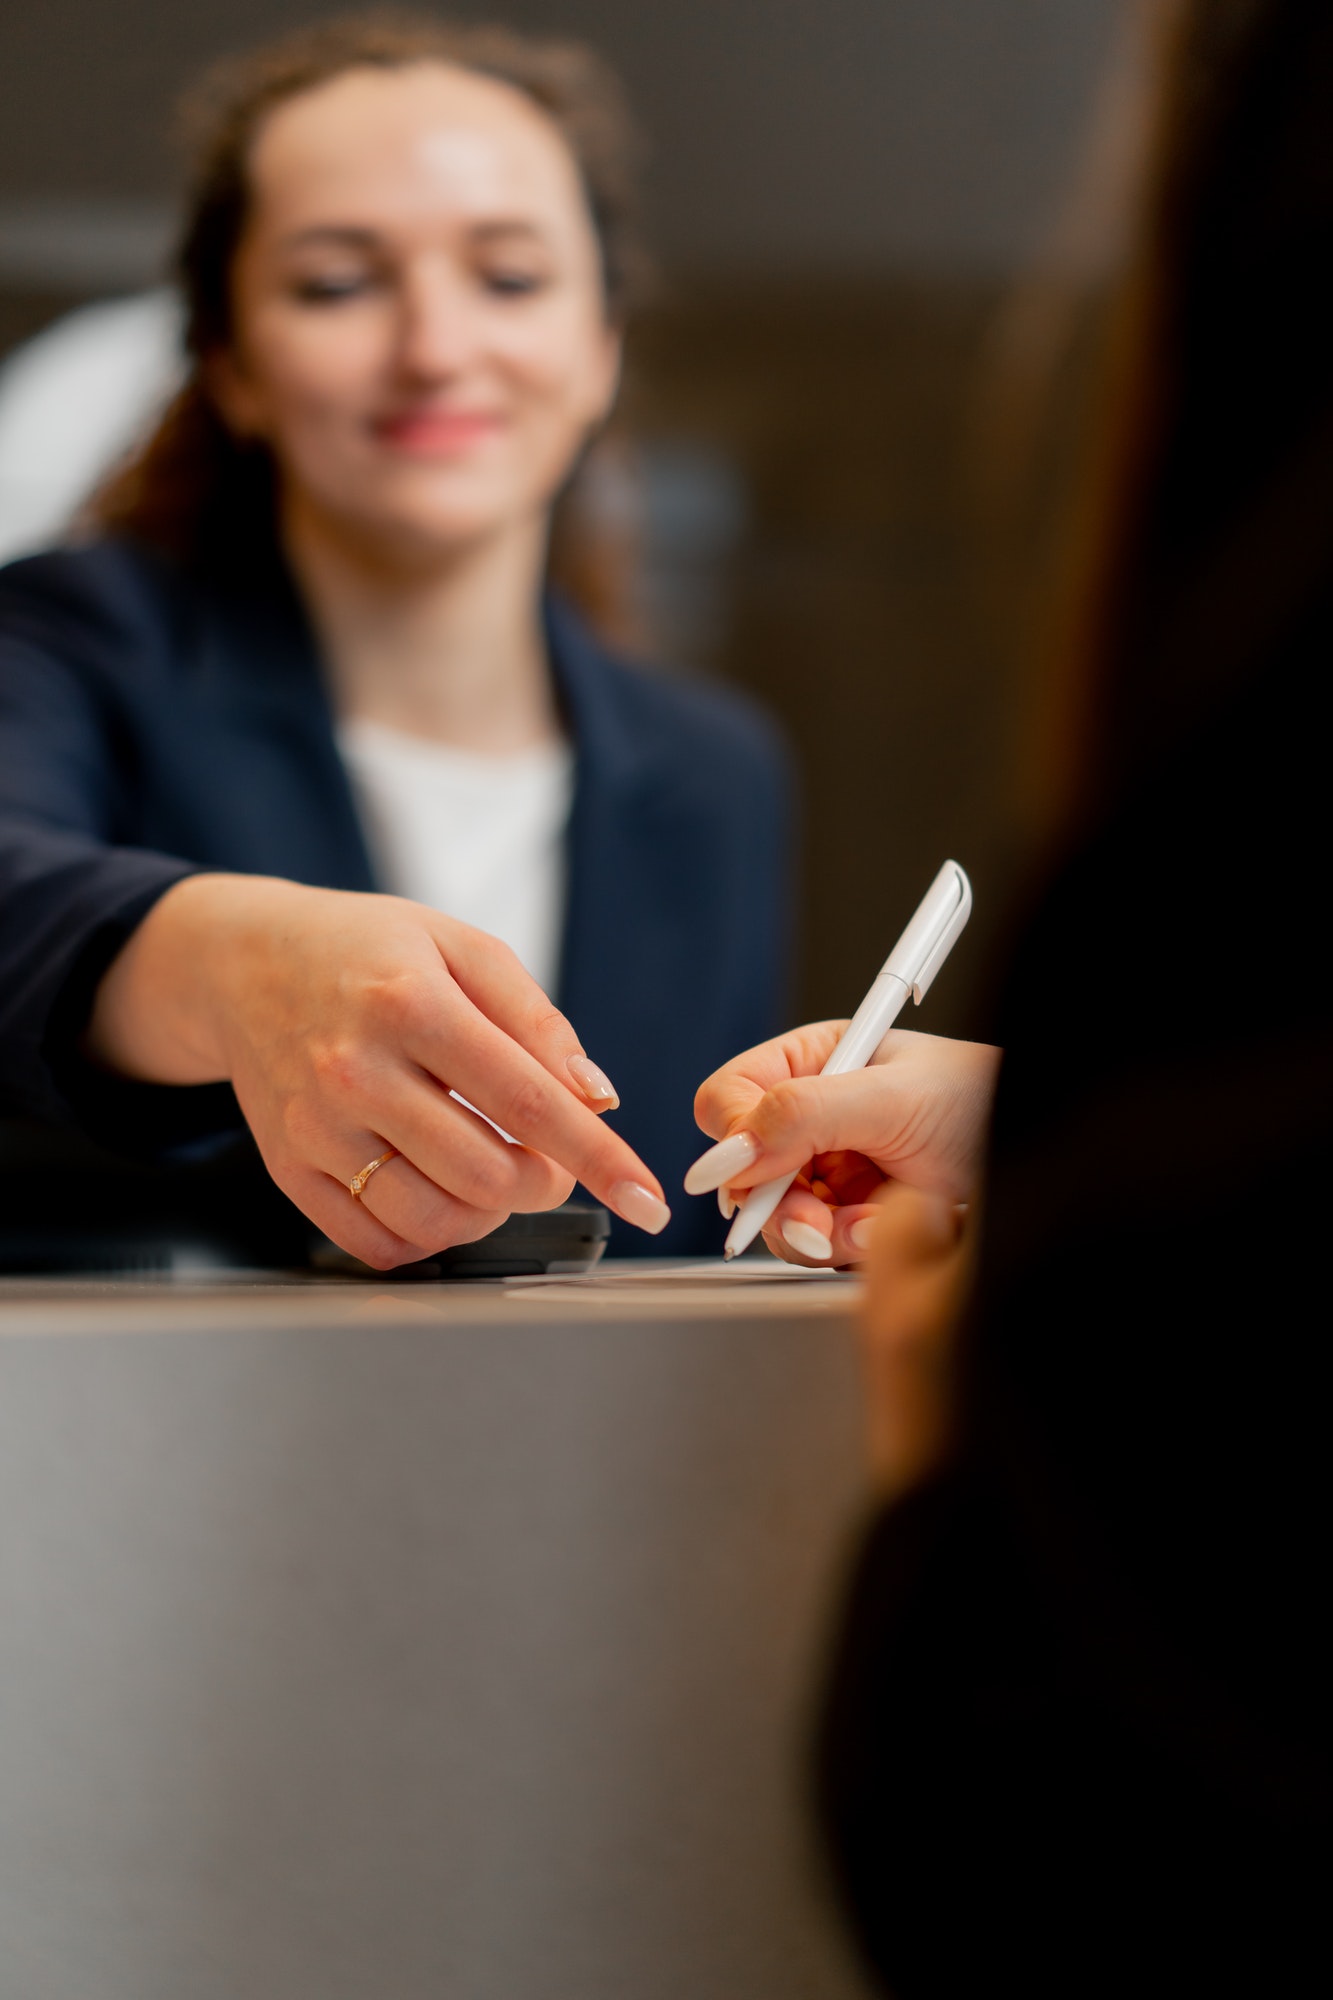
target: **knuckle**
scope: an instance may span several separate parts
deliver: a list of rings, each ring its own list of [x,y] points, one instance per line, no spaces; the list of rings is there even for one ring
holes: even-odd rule
[[[507,1095],[505,1114],[500,1122],[509,1130],[520,1136],[542,1125],[547,1115],[549,1100],[547,1079],[540,1076],[524,1076],[511,1087]]]
[[[485,1212],[461,1203],[453,1203],[440,1209],[435,1225],[422,1237],[426,1255],[435,1254],[462,1244],[474,1241],[487,1234],[505,1219],[504,1212]]]
[[[438,991],[415,970],[379,981],[374,993],[374,1012],[377,1023],[399,1039],[414,1040],[438,1025],[440,1011]]]
[[[419,1244],[423,1252],[428,1254],[451,1246],[457,1239],[457,1222],[458,1204],[444,1194],[415,1204],[415,1210],[409,1219],[404,1217],[403,1226],[409,1229],[412,1241]]]
[[[521,963],[516,953],[512,947],[497,937],[486,935],[486,944],[496,966],[507,971],[511,970],[522,971]]]
[[[772,1145],[801,1134],[808,1122],[805,1095],[798,1088],[795,1080],[786,1080],[771,1086],[756,1111],[752,1126],[757,1135]]]
[[[700,1129],[712,1135],[716,1128],[720,1129],[721,1090],[716,1075],[705,1080],[696,1091],[693,1106],[695,1120]]]
[[[699,1128],[715,1139],[720,1139],[739,1126],[753,1130],[753,1122],[765,1100],[765,1087],[743,1071],[739,1060],[716,1071],[697,1088],[694,1101],[694,1116]]]
[[[534,1040],[543,1042],[572,1036],[568,1022],[562,1012],[543,995],[534,1005],[529,1015],[529,1027]]]
[[[560,1205],[570,1199],[576,1185],[575,1176],[549,1162],[542,1162],[544,1171],[529,1174],[520,1188],[516,1190],[511,1206],[513,1211],[528,1213],[541,1212]]]
[[[516,977],[528,977],[515,951],[499,938],[473,927],[467,927],[469,948],[484,965],[488,977],[497,977],[506,982]]]
[[[508,1158],[488,1148],[470,1163],[465,1178],[466,1199],[472,1207],[491,1212],[509,1212],[512,1206],[516,1180],[515,1168]]]
[[[473,1209],[461,1210],[452,1228],[450,1241],[451,1245],[476,1241],[489,1233],[507,1219],[504,1212],[485,1212]]]
[[[355,1041],[347,1037],[320,1038],[312,1044],[309,1053],[311,1071],[317,1086],[324,1093],[339,1097],[354,1097],[366,1081],[366,1064],[363,1054]]]

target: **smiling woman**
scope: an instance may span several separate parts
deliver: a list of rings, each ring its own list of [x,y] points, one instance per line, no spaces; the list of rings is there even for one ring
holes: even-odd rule
[[[197,169],[180,255],[192,370],[157,432],[93,503],[93,545],[15,565],[0,580],[0,880],[0,1087],[11,1106],[160,1160],[225,1143],[243,1117],[273,1180],[318,1229],[371,1264],[387,1267],[486,1232],[508,1211],[559,1202],[577,1180],[641,1230],[667,1228],[661,1181],[688,1161],[692,1084],[728,1051],[767,1030],[782,987],[786,788],[782,756],[764,719],[730,697],[673,684],[610,660],[544,585],[552,506],[614,399],[636,269],[628,126],[615,87],[588,52],[496,32],[371,19],[312,30],[222,72],[197,103]],[[242,1241],[266,1199],[265,1243],[274,1242],[273,1200],[251,1192],[231,1220]],[[666,1240],[706,1248],[714,1225],[696,1213]],[[623,1137],[601,1120],[625,1096]]]
[[[380,563],[431,563],[442,545],[499,533],[526,570],[573,451],[608,412],[618,375],[620,335],[603,298],[596,237],[573,158],[548,116],[511,87],[437,62],[402,71],[345,73],[271,114],[251,150],[252,211],[233,268],[233,339],[208,356],[211,393],[233,436],[263,439],[280,457],[287,528],[304,549],[341,530]]]

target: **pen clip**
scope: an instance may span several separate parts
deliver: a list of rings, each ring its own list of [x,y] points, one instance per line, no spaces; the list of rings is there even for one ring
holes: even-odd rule
[[[957,879],[959,894],[957,906],[947,918],[938,936],[932,943],[911,985],[914,1004],[919,1005],[968,920],[972,907],[972,893],[969,878],[958,864],[950,862],[945,866],[952,870]]]
[[[972,905],[971,886],[963,869],[954,861],[945,861],[882,970],[892,975],[911,991],[918,1005],[968,919]]]

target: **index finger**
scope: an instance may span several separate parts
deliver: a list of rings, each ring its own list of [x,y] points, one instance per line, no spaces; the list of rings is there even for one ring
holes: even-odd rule
[[[655,1236],[671,1217],[659,1182],[631,1147],[531,1054],[466,999],[445,1028],[410,1052],[421,1066],[514,1139],[555,1161],[623,1219]]]
[[[796,1078],[818,1074],[848,1024],[845,1020],[807,1024],[746,1051],[718,1069],[697,1090],[694,1107],[696,1122],[707,1135],[718,1140],[737,1128],[743,1129],[754,1106],[776,1085]]]
[[[516,1043],[530,1053],[565,1089],[574,1091],[597,1111],[615,1110],[621,1101],[612,1081],[587,1054],[573,1026],[507,945],[474,928],[452,922],[446,933],[434,936],[453,981],[478,1010]]]

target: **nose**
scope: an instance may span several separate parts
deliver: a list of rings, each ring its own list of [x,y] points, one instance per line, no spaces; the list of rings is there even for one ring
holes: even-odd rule
[[[477,358],[483,339],[483,317],[474,290],[444,263],[424,262],[405,273],[401,284],[397,360],[403,374],[418,382],[444,382],[466,371]]]

